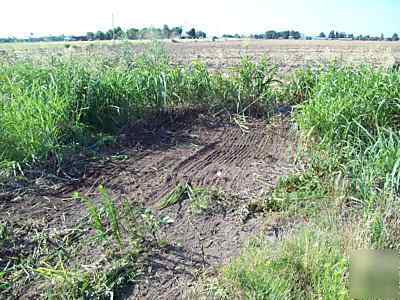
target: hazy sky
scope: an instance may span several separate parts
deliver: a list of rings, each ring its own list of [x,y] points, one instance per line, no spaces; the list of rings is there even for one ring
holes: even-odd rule
[[[379,35],[383,33],[387,36],[400,31],[400,0],[243,0],[201,0],[197,1],[173,0],[2,0],[0,7],[0,36],[27,35],[31,32],[37,35],[44,34],[77,34],[92,31],[109,29],[112,25],[112,12],[115,16],[115,25],[125,28],[132,27],[159,26],[166,24],[173,26],[182,25],[187,29],[193,26],[211,34],[234,33],[242,33],[246,34],[265,31],[271,29],[281,30],[290,29],[295,29],[308,34],[313,34],[333,29],[361,34],[370,34]]]

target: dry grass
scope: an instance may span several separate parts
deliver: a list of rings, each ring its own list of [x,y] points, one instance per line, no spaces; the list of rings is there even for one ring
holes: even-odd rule
[[[174,64],[181,65],[190,63],[194,60],[202,60],[210,70],[223,70],[238,65],[243,56],[249,56],[257,61],[266,55],[279,66],[280,73],[283,74],[305,66],[329,62],[333,60],[346,63],[357,64],[368,64],[377,67],[394,65],[395,57],[400,57],[400,43],[392,42],[337,41],[273,40],[254,40],[245,39],[241,40],[221,40],[216,42],[206,41],[195,41],[183,40],[178,43],[173,43],[167,40],[165,46],[171,54]],[[6,51],[5,56],[16,57],[34,57],[46,55],[65,55],[75,57],[81,57],[97,55],[118,57],[124,49],[121,45],[128,46],[132,52],[138,54],[143,52],[148,41],[97,41],[93,42],[62,42],[29,44],[25,43],[7,44],[0,44],[0,50]]]

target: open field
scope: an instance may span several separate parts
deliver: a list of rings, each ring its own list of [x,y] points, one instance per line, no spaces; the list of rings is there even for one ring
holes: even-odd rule
[[[277,40],[263,41],[247,40],[219,41],[215,42],[205,41],[193,42],[189,40],[182,40],[177,43],[166,41],[165,46],[171,56],[173,62],[178,65],[184,65],[198,59],[204,62],[210,70],[225,70],[230,67],[238,65],[242,57],[247,55],[258,61],[263,56],[269,57],[273,63],[278,65],[281,73],[286,73],[305,66],[334,61],[356,64],[367,64],[377,67],[391,66],[394,62],[395,58],[400,59],[400,43],[396,42],[331,41],[305,41]],[[75,57],[100,56],[105,55],[110,58],[120,57],[127,47],[134,53],[142,53],[149,41],[131,41],[127,42],[119,41],[103,41],[98,42],[50,43],[0,45],[0,51],[3,50],[3,55],[14,57],[53,55]],[[121,48],[121,44],[126,46]]]
[[[351,294],[350,270],[352,253],[363,248],[398,252],[400,248],[400,71],[393,67],[400,43],[309,41],[231,41],[226,42],[142,43],[80,43],[27,47],[18,46],[1,50],[0,87],[0,298],[13,299],[349,299],[365,297]]]

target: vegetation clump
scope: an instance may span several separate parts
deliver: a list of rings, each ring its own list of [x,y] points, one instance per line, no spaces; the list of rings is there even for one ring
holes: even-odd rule
[[[399,222],[400,157],[399,130],[400,94],[400,73],[396,71],[377,70],[367,66],[355,67],[334,64],[318,71],[300,70],[289,83],[285,91],[297,105],[295,120],[303,137],[302,158],[308,168],[305,172],[282,178],[274,191],[265,198],[264,207],[268,222],[270,215],[277,215],[286,222],[296,221],[294,227],[288,228],[279,242],[269,240],[262,236],[250,242],[243,254],[228,266],[222,268],[219,279],[209,282],[207,292],[218,298],[228,299],[235,297],[250,299],[350,299],[350,273],[351,257],[357,250],[368,249],[398,251],[400,247]]]
[[[132,60],[129,52],[122,61],[111,65],[105,60],[87,63],[82,61],[57,59],[43,62],[38,65],[28,61],[2,65],[0,71],[0,131],[2,138],[0,142],[0,165],[4,167],[27,164],[46,158],[50,155],[59,159],[66,148],[82,146],[94,141],[99,134],[104,133],[116,134],[130,123],[140,120],[150,113],[155,114],[167,109],[185,106],[206,106],[210,110],[222,110],[244,113],[248,112],[255,106],[267,108],[271,107],[274,99],[271,86],[276,70],[265,60],[257,64],[245,57],[239,67],[232,69],[228,78],[220,73],[210,73],[202,62],[194,62],[188,67],[173,67],[163,48],[158,44],[154,44],[146,53]]]

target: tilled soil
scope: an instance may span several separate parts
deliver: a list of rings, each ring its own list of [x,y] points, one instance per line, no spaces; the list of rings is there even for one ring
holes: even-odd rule
[[[292,161],[295,144],[290,132],[290,122],[282,117],[269,124],[259,120],[250,120],[242,127],[228,122],[218,122],[202,115],[191,122],[175,120],[173,126],[163,127],[141,126],[129,129],[120,138],[121,147],[107,154],[103,159],[87,163],[80,177],[68,182],[53,182],[47,177],[39,178],[28,187],[16,187],[17,192],[4,193],[0,201],[0,218],[12,222],[46,223],[49,228],[67,229],[86,213],[83,207],[71,198],[71,192],[79,191],[87,195],[94,194],[97,186],[103,184],[108,189],[126,199],[144,204],[158,215],[168,216],[173,222],[161,229],[161,236],[168,242],[168,246],[154,252],[149,259],[143,281],[126,292],[126,298],[135,299],[178,299],[184,297],[185,289],[190,286],[200,272],[225,264],[233,257],[237,256],[245,241],[254,234],[262,232],[274,239],[276,232],[264,227],[257,211],[251,208],[251,203],[260,199],[276,185],[278,178],[294,171],[296,167]],[[195,214],[191,209],[191,204],[187,199],[160,211],[160,200],[173,190],[179,183],[214,191],[218,195],[203,213]]]
[[[172,139],[184,140],[186,136],[186,142],[167,149],[156,149],[148,150],[145,156],[138,158],[134,157],[114,164],[101,175],[107,178],[106,185],[114,189],[118,189],[130,198],[143,201],[148,205],[152,205],[169,192],[179,183],[189,183],[195,186],[199,186],[219,189],[229,194],[240,195],[241,198],[253,198],[259,196],[276,184],[277,177],[287,174],[293,167],[290,162],[290,143],[288,129],[288,124],[281,124],[276,128],[268,127],[264,122],[258,121],[248,125],[248,129],[244,130],[238,126],[222,125],[215,128],[200,128],[169,134],[176,135]]]
[[[165,46],[171,56],[173,63],[180,66],[190,64],[194,60],[199,60],[205,63],[209,70],[224,71],[239,64],[242,57],[249,56],[257,60],[263,57],[267,57],[279,67],[279,73],[283,75],[308,65],[325,64],[334,60],[345,63],[356,64],[369,64],[376,67],[388,67],[394,63],[394,56],[398,56],[400,49],[399,43],[387,42],[345,41],[268,40],[244,40],[233,40],[212,42],[206,41],[180,41],[176,43],[166,42]],[[53,47],[41,48],[30,45],[13,50],[6,48],[0,51],[0,59],[13,60],[26,57],[38,57],[64,55],[70,57],[86,57],[105,56],[109,59],[117,61],[126,56],[126,43],[123,47],[119,44],[112,45],[106,43],[75,43],[76,47]],[[146,42],[142,43],[133,43],[130,47],[134,55],[142,53],[146,48]]]

